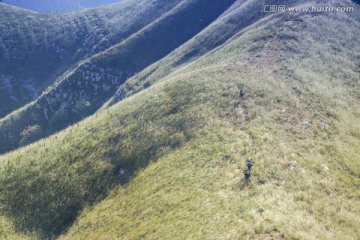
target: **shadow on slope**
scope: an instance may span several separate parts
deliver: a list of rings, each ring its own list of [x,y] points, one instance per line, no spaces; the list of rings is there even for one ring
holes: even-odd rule
[[[177,90],[176,86],[169,86],[160,91],[153,91],[145,93],[71,127],[65,131],[15,152],[10,153],[1,157],[0,197],[1,209],[11,216],[15,221],[18,230],[25,231],[35,231],[47,238],[60,234],[73,223],[81,209],[86,206],[103,199],[112,188],[118,184],[126,185],[129,180],[138,169],[145,168],[150,161],[155,161],[159,156],[180,146],[193,136],[194,128],[202,125],[204,121],[203,113],[204,109],[193,109],[191,95],[187,95],[180,99],[174,100]]]
[[[45,93],[32,103],[8,116],[0,122],[0,134],[4,136],[0,141],[0,154],[19,147],[21,140],[21,133],[29,126],[37,126],[42,130],[42,134],[38,134],[30,139],[33,141],[53,133],[92,114],[104,104],[115,92],[117,87],[128,78],[166,55],[187,41],[212,22],[232,4],[234,0],[208,2],[204,0],[192,0],[181,3],[174,9],[129,38],[105,51],[85,61],[57,82],[52,89]]]
[[[359,19],[350,15],[331,18],[326,15],[308,16],[299,14],[274,16],[258,23],[253,29],[212,54],[178,71],[149,89],[127,99],[58,134],[19,150],[0,157],[0,205],[2,210],[16,219],[20,230],[36,229],[47,237],[60,233],[70,226],[83,208],[95,204],[106,197],[111,189],[122,183],[117,192],[101,205],[87,217],[81,218],[68,239],[82,239],[92,233],[101,238],[123,235],[130,237],[183,236],[202,238],[206,236],[230,236],[236,238],[275,233],[286,238],[307,238],[315,236],[320,239],[359,236],[356,217],[360,210],[356,202],[359,197],[358,159],[357,144],[359,140],[356,126],[359,106],[352,96],[343,93],[360,94],[349,84],[355,84],[359,74],[353,71],[356,54],[350,46],[359,46],[358,39],[348,34],[349,29],[358,29]],[[253,189],[239,193],[238,186],[244,161],[252,156],[257,158]],[[329,23],[327,35],[318,35],[321,28],[315,22],[327,23],[331,20],[338,27],[334,30]],[[346,148],[347,154],[338,150],[344,142],[335,136],[347,136],[349,131],[351,144]],[[246,89],[246,99],[237,109],[239,89]],[[339,46],[345,44],[341,51],[332,48],[332,41],[327,44],[320,37],[329,38]],[[340,109],[347,109],[344,125],[336,113]],[[165,155],[165,161],[147,168],[149,162],[155,162]],[[313,45],[312,56],[301,50]],[[321,44],[329,51],[315,51]],[[164,167],[161,175],[155,171],[157,166]],[[330,167],[332,175],[323,170],[325,165]],[[344,29],[340,37],[335,34],[338,29]],[[334,204],[342,210],[337,213]],[[325,60],[335,55],[331,62]],[[315,60],[324,64],[314,65]],[[139,204],[131,205],[133,199]],[[159,176],[166,176],[164,182]]]
[[[269,16],[272,13],[262,12],[263,5],[276,5],[283,4],[282,0],[260,1],[251,0],[249,1],[240,1],[238,0],[225,12],[216,20],[194,37],[164,58],[150,66],[139,74],[128,80],[125,84],[121,85],[117,92],[103,107],[103,109],[129,96],[146,88],[166,76],[184,66],[216,50],[216,48],[228,41],[233,37],[239,35],[256,22]],[[300,1],[296,1],[293,5],[297,5],[310,1],[304,0]]]
[[[0,56],[1,60],[0,71],[0,100],[2,104],[0,108],[0,118],[35,99],[59,77],[74,67],[79,61],[102,51],[130,36],[158,18],[178,4],[182,0],[171,0],[161,4],[157,1],[147,0],[134,1],[130,0],[106,7],[71,13],[55,14],[43,14],[27,11],[0,3],[0,27],[2,31],[0,35]]]
[[[186,239],[263,239],[269,237],[279,239],[357,239],[360,235],[358,218],[360,207],[357,203],[360,196],[359,186],[360,182],[359,121],[359,73],[356,69],[359,41],[356,37],[359,30],[360,20],[358,14],[313,14],[278,14],[257,23],[241,35],[211,54],[163,79],[145,92],[158,88],[163,84],[179,84],[176,99],[182,99],[184,85],[192,86],[194,99],[207,95],[212,101],[208,108],[217,113],[206,118],[206,126],[197,130],[197,135],[178,148],[168,153],[145,169],[141,169],[126,187],[120,187],[95,207],[86,209],[63,239],[140,239],[174,239],[180,236]],[[251,157],[255,162],[251,183],[248,187],[240,189],[245,163]],[[238,103],[238,89],[244,89],[246,93],[242,102]],[[196,90],[196,84],[204,87]]]

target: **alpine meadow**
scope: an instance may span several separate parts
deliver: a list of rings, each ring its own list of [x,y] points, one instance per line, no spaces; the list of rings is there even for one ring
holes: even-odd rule
[[[360,236],[360,8],[358,1],[342,0],[122,0],[108,5],[68,12],[42,13],[23,9],[0,2],[0,240],[45,239],[71,240],[196,239],[253,239],[257,240],[284,239],[359,240]]]

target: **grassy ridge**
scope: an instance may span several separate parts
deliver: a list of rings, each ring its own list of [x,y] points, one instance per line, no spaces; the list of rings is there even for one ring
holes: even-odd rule
[[[184,238],[199,239],[229,239],[249,237],[253,238],[271,236],[279,238],[324,239],[352,239],[358,236],[356,216],[360,209],[355,205],[360,193],[356,190],[359,180],[355,177],[345,173],[337,164],[338,157],[327,151],[329,142],[323,140],[319,145],[319,140],[325,137],[335,138],[334,126],[327,127],[327,131],[319,136],[313,135],[318,126],[303,132],[300,125],[294,129],[290,112],[280,117],[278,111],[272,110],[290,106],[281,102],[275,97],[260,97],[267,87],[261,87],[261,77],[252,76],[252,84],[237,79],[243,76],[237,71],[233,72],[236,78],[225,74],[226,80],[222,77],[215,77],[208,70],[201,72],[199,79],[186,77],[185,83],[189,80],[200,82],[208,74],[213,76],[206,79],[207,83],[225,86],[220,92],[206,90],[217,99],[214,108],[219,109],[220,103],[223,109],[220,114],[208,119],[206,127],[197,130],[198,136],[178,149],[163,156],[159,160],[137,174],[127,187],[120,187],[98,206],[86,210],[64,239],[135,239],[143,237],[149,239],[167,238],[172,239]],[[236,98],[236,83],[254,90],[244,101],[257,101],[257,107],[252,106],[248,109],[244,106],[239,109],[233,108]],[[250,158],[256,159],[251,186],[244,185],[243,172],[245,161]],[[178,88],[179,94],[184,94],[185,87]],[[331,169],[329,173],[324,170],[324,163]],[[337,148],[341,146],[335,144],[331,146]]]
[[[212,91],[207,88],[198,89],[194,98],[206,94],[217,99],[211,107],[218,114],[208,119],[206,127],[196,130],[199,134],[180,148],[163,156],[159,160],[137,174],[127,187],[118,187],[105,201],[93,208],[89,207],[63,239],[101,239],[110,238],[135,239],[139,238],[156,239],[160,238],[177,239],[226,239],[247,238],[262,239],[270,236],[281,239],[356,239],[360,236],[357,217],[360,210],[356,203],[359,199],[359,158],[358,113],[357,92],[345,83],[357,84],[358,73],[350,70],[356,54],[348,48],[323,65],[310,65],[311,59],[327,59],[332,51],[315,52],[318,35],[309,28],[309,34],[292,31],[298,27],[313,26],[311,21],[328,21],[329,14],[315,20],[306,16],[291,16],[302,21],[288,20],[285,27],[278,26],[283,19],[274,19],[264,26],[258,25],[256,31],[251,31],[222,49],[189,67],[180,70],[166,78],[164,82],[185,82],[178,90],[178,97],[189,94],[185,86],[204,83],[215,86],[218,91]],[[244,186],[242,172],[248,158],[254,158],[255,164],[251,186]],[[341,71],[351,73],[345,78],[336,78],[336,85],[329,85],[328,77],[335,73],[337,61],[348,62]],[[245,88],[248,96],[236,109],[238,88]],[[332,17],[332,26],[339,24],[344,28],[343,16]],[[302,53],[301,48],[306,46],[315,46],[309,49],[312,54]],[[353,36],[345,34],[335,40],[341,42]],[[329,28],[324,38],[333,35],[336,28]],[[183,71],[191,74],[177,79]],[[349,15],[347,24],[353,22]]]
[[[357,203],[360,198],[359,129],[358,74],[354,64],[357,54],[350,46],[360,46],[357,39],[348,33],[349,29],[360,29],[358,17],[351,15],[275,15],[262,21],[243,32],[212,53],[176,71],[144,91],[135,95],[48,139],[0,157],[0,187],[2,191],[0,201],[3,214],[11,215],[18,230],[34,230],[46,237],[62,233],[85,209],[67,234],[62,235],[64,239],[114,239],[159,238],[223,239],[272,237],[288,239],[357,239],[360,235],[358,228],[360,209]],[[244,185],[243,176],[245,161],[252,157],[255,161],[251,185]],[[239,89],[245,89],[245,99],[239,102]],[[318,34],[324,25],[328,27],[323,35]],[[333,45],[344,46],[342,50],[331,49]],[[344,33],[336,37],[337,29],[343,29]],[[316,51],[319,45],[323,46],[323,51]],[[314,65],[315,61],[323,64]]]
[[[126,0],[119,3],[97,9],[85,10],[79,12],[51,14],[42,14],[23,10],[0,3],[0,10],[1,14],[0,25],[3,31],[0,37],[0,56],[2,60],[0,67],[0,75],[3,81],[9,81],[4,90],[0,84],[1,95],[0,99],[3,104],[0,108],[0,114],[1,118],[22,106],[34,100],[56,80],[71,70],[81,61],[122,41],[146,26],[177,5],[180,1],[167,1],[166,4],[147,0],[136,1]]]
[[[112,105],[126,97],[130,96],[144,89],[178,69],[182,66],[188,64],[193,61],[210,52],[223,44],[237,33],[259,20],[267,16],[266,14],[259,14],[259,8],[260,10],[264,2],[258,1],[251,1],[243,2],[237,1],[215,21],[199,33],[193,38],[159,61],[153,64],[138,74],[126,81],[126,84],[122,84],[116,94],[101,108],[106,108],[111,105]]]
[[[140,168],[146,166],[149,161],[182,144],[193,135],[194,127],[204,122],[203,111],[207,108],[193,110],[193,101],[209,102],[202,99],[193,100],[190,96],[184,96],[182,101],[173,99],[176,92],[176,86],[170,86],[162,92],[148,92],[131,101],[126,101],[117,107],[89,119],[85,125],[75,125],[62,133],[24,149],[20,153],[14,152],[2,157],[2,168],[1,185],[2,190],[1,201],[6,212],[14,216],[18,216],[17,221],[21,229],[31,230],[35,229],[48,234],[57,234],[72,223],[78,213],[84,206],[104,197],[115,184],[126,184],[131,176]],[[119,167],[125,168],[127,172],[124,176],[118,176]]]
[[[139,71],[163,57],[187,41],[213,21],[232,4],[234,0],[209,3],[202,0],[192,0],[182,2],[158,19],[123,41],[88,59],[59,79],[55,85],[36,100],[3,119],[0,123],[0,134],[4,135],[4,139],[0,139],[0,152],[7,152],[20,146],[22,132],[26,127],[37,125],[42,129],[42,133],[32,139],[32,142],[62,129],[92,114],[115,93],[117,87]]]

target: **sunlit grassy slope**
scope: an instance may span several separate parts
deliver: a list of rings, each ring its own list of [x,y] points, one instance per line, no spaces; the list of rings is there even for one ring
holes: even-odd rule
[[[7,225],[7,235],[32,232],[45,239],[63,233],[61,239],[262,239],[272,236],[276,239],[359,239],[360,173],[359,38],[360,21],[358,12],[351,14],[277,14],[264,19],[239,33],[220,47],[194,62],[177,69],[148,88],[108,108],[54,136],[0,157],[0,206],[3,214],[13,221]],[[243,179],[246,159],[254,159],[253,175],[250,184],[246,185]],[[239,89],[245,90],[245,99],[239,100]]]
[[[5,240],[15,240],[13,239],[20,240],[29,240],[38,239],[38,238],[34,236],[36,235],[30,236],[30,234],[23,234],[17,233],[11,219],[0,216],[0,239]]]
[[[315,17],[297,15],[275,17],[259,24],[222,48],[188,67],[179,70],[164,80],[164,85],[178,85],[178,97],[192,94],[194,99],[207,95],[216,100],[209,106],[216,114],[209,118],[206,125],[197,131],[197,135],[181,147],[166,154],[147,168],[140,171],[128,186],[118,188],[104,201],[94,208],[87,208],[65,239],[135,239],[139,238],[156,239],[231,239],[252,238],[263,239],[270,236],[281,239],[358,239],[360,234],[356,226],[360,223],[358,218],[359,210],[360,159],[359,150],[359,108],[358,101],[359,73],[356,69],[357,52],[352,47],[338,51],[330,46],[359,46],[354,34],[344,34],[334,37],[339,28],[345,31],[358,28],[360,22],[354,22],[352,15],[324,15]],[[255,161],[254,175],[250,186],[244,185],[243,176],[245,161],[251,158]],[[236,109],[239,88],[245,89],[247,95]],[[322,38],[316,35],[320,31],[326,32]]]

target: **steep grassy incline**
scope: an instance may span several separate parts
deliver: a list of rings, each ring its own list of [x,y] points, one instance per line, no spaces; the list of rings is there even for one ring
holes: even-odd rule
[[[93,113],[115,93],[117,87],[128,78],[166,55],[187,41],[212,22],[232,4],[235,0],[219,1],[209,3],[204,0],[191,0],[183,2],[163,16],[127,39],[103,52],[85,60],[75,68],[63,75],[50,90],[44,93],[35,101],[8,116],[0,121],[0,134],[5,137],[0,140],[0,152],[5,152],[27,143],[32,142],[57,131]],[[29,126],[38,129],[35,133],[30,132],[31,137],[22,138],[27,131]]]
[[[155,94],[151,92],[132,100],[125,101],[118,107],[93,117],[78,125],[71,127],[66,131],[48,139],[34,144],[18,152],[14,152],[1,157],[1,188],[1,201],[3,210],[12,216],[16,216],[15,220],[20,229],[31,230],[35,229],[48,235],[59,233],[72,222],[83,207],[104,197],[107,192],[117,184],[126,184],[137,169],[145,167],[149,161],[181,145],[188,139],[192,137],[196,127],[205,123],[204,113],[206,105],[200,106],[186,104],[186,101],[194,101],[190,96],[184,96],[183,100],[176,101],[172,100],[177,91],[176,86],[172,86]],[[118,174],[121,167],[126,170],[125,175]]]
[[[166,4],[155,1],[144,0],[138,1],[127,0],[120,3],[98,9],[82,11],[73,13],[55,14],[41,14],[20,9],[0,3],[0,26],[2,30],[0,36],[0,56],[1,60],[0,69],[0,99],[1,103],[0,110],[0,118],[14,110],[35,99],[51,84],[65,72],[71,69],[81,60],[102,51],[132,35],[174,7],[180,0],[167,1]]]
[[[359,49],[360,19],[358,6],[355,13],[279,13],[260,20],[244,30],[213,51],[190,64],[180,68],[146,89],[49,138],[0,157],[0,204],[1,214],[10,218],[17,232],[34,232],[46,239],[63,234],[62,239],[263,239],[269,237],[280,239],[359,239],[360,161]],[[243,177],[246,159],[255,159],[251,183],[245,184]],[[239,89],[245,90],[245,99],[239,99]]]
[[[160,79],[166,76],[180,67],[189,63],[208,53],[216,47],[221,45],[240,31],[262,18],[266,17],[268,14],[264,13],[259,15],[259,9],[265,4],[264,1],[253,1],[237,1],[215,21],[189,41],[184,44],[167,56],[159,61],[153,64],[139,74],[136,75],[128,80],[126,84],[122,84],[116,93],[103,107],[104,109],[127,97],[148,87]]]
[[[354,29],[360,29],[360,19],[358,14],[323,13],[314,15],[300,13],[296,14],[278,14],[261,22],[236,37],[224,47],[191,65],[181,69],[134,98],[156,91],[161,91],[163,86],[173,86],[177,89],[176,100],[192,95],[193,100],[212,102],[200,112],[207,114],[206,125],[197,129],[195,136],[182,146],[163,155],[148,167],[138,172],[128,185],[113,191],[107,199],[95,207],[88,207],[64,239],[265,239],[269,237],[277,239],[356,239],[360,237],[359,225],[360,175],[360,125],[359,85],[360,73],[358,63],[360,42]],[[251,183],[247,186],[243,179],[244,162],[251,158],[255,161]],[[246,94],[244,99],[238,103],[238,89],[244,89]],[[203,99],[204,95],[211,99]]]
[[[268,1],[262,0],[252,0],[248,1],[237,1],[215,21],[193,38],[164,58],[149,67],[126,82],[126,84],[121,85],[117,92],[103,107],[103,109],[125,98],[150,86],[160,79],[168,75],[174,71],[187,64],[210,52],[217,47],[221,45],[238,33],[261,19],[266,17],[272,13],[266,12],[260,12],[264,5],[278,5],[283,4],[283,1],[275,0]],[[305,0],[293,2],[292,6],[300,5],[309,1]]]

